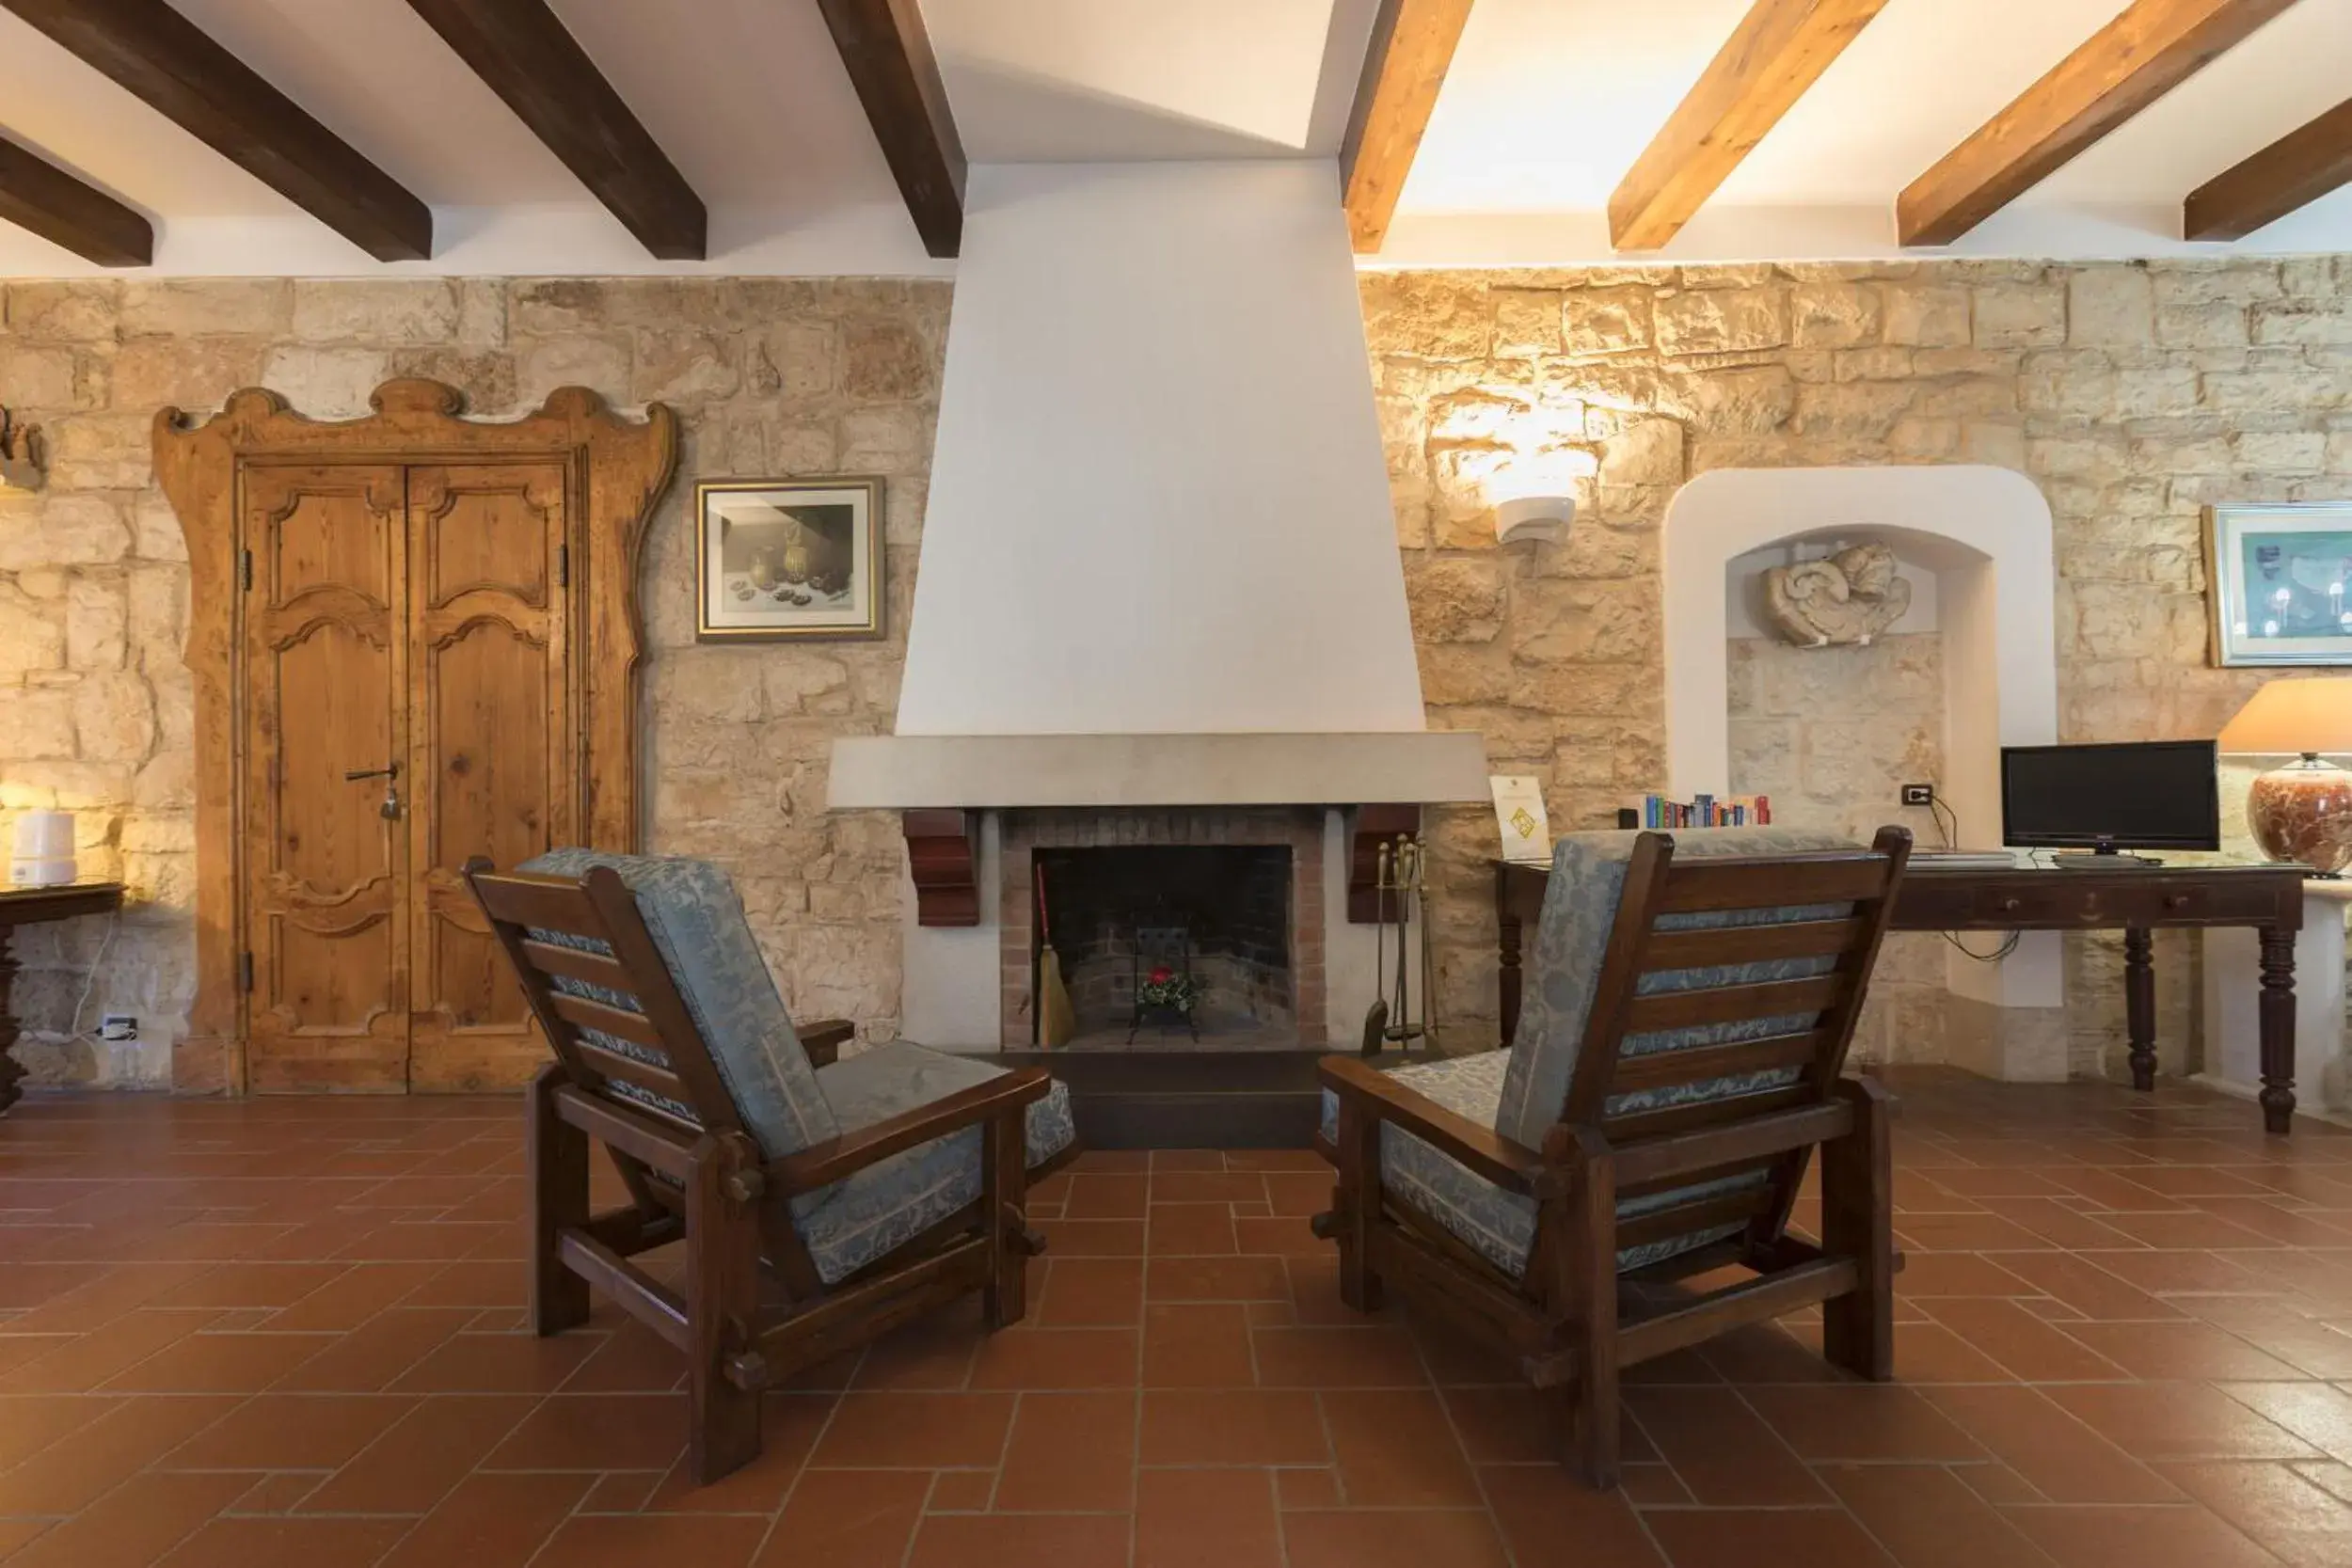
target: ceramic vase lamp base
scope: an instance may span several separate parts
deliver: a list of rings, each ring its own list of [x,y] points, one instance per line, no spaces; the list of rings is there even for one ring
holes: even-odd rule
[[[2248,806],[2249,826],[2262,850],[2274,861],[2301,863],[2325,875],[2336,875],[2352,862],[2352,773],[2308,752],[2298,761],[2261,774],[2251,785]]]

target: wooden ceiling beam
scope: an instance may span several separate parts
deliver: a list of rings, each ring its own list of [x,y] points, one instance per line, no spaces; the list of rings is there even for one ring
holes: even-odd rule
[[[702,260],[707,256],[707,212],[703,201],[545,0],[409,0],[409,5],[655,257],[671,260]]]
[[[1901,193],[1897,205],[1899,238],[1903,245],[1944,245],[1963,236],[2282,11],[2295,0],[2136,0],[2123,11]]]
[[[1472,0],[1381,0],[1340,157],[1345,209],[1355,251],[1361,255],[1380,250],[1471,8]]]
[[[2229,241],[2242,238],[2352,182],[2352,100],[2347,100],[2198,187],[2186,199],[2184,210],[2184,238],[2194,241]]]
[[[1613,245],[1619,250],[1646,250],[1664,246],[1883,7],[1888,0],[1756,0],[1739,25],[1611,197],[1609,214]]]
[[[150,220],[133,209],[8,138],[0,137],[0,221],[11,223],[103,267],[146,266],[152,262],[153,235]]]
[[[422,260],[432,253],[432,215],[427,206],[238,59],[163,0],[0,0],[0,4],[380,261]]]
[[[818,0],[819,8],[917,230],[931,258],[957,256],[961,235],[966,162],[933,52],[915,0]]]

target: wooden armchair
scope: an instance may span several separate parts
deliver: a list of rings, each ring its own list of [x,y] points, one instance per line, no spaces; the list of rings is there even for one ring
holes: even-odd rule
[[[1443,1320],[1516,1355],[1534,1386],[1565,1393],[1567,1460],[1592,1486],[1618,1481],[1619,1369],[1809,1305],[1825,1303],[1825,1352],[1831,1362],[1872,1380],[1890,1377],[1896,1253],[1891,1227],[1890,1098],[1875,1082],[1840,1073],[1911,844],[1907,831],[1888,827],[1866,849],[1784,830],[1621,833],[1571,834],[1559,845],[1534,945],[1530,1002],[1514,1049],[1378,1071],[1356,1057],[1326,1057],[1323,1150],[1338,1168],[1334,1208],[1313,1225],[1340,1246],[1342,1297],[1359,1311],[1377,1307],[1385,1285]],[[1822,1233],[1819,1245],[1788,1234],[1791,1208],[1815,1145],[1822,1150]],[[1730,1264],[1754,1275],[1699,1296],[1676,1282]]]
[[[696,1482],[714,1481],[757,1456],[762,1387],[974,1289],[993,1329],[1025,1315],[1025,1261],[1044,1246],[1024,1219],[1025,1181],[1076,1151],[1067,1090],[1038,1069],[1015,1072],[898,1041],[836,1060],[848,1024],[793,1029],[723,873],[703,863],[559,849],[506,875],[477,859],[464,873],[556,1054],[530,1093],[528,1157],[532,1174],[532,1323],[548,1336],[586,1321],[593,1286],[688,1355],[691,1409],[690,1464]],[[609,1212],[590,1212],[590,1142],[606,1146],[631,1200]],[[674,1290],[630,1259],[677,1240],[685,1243],[683,1281]]]

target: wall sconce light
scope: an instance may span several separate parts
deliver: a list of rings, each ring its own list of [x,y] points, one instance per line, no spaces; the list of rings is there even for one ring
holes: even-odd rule
[[[39,425],[19,425],[6,406],[0,406],[0,489],[37,490],[41,487],[45,464],[44,444]]]
[[[1494,509],[1499,542],[1506,546],[1525,540],[1555,542],[1565,536],[1575,515],[1576,503],[1572,495],[1519,497],[1499,502]]]

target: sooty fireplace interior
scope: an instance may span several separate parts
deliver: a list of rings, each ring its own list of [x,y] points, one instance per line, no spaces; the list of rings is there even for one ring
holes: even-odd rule
[[[1289,846],[1226,844],[1037,848],[1049,929],[1077,1021],[1073,1048],[1228,1049],[1248,1045],[1295,1046],[1301,1029],[1293,947],[1293,855]]]

